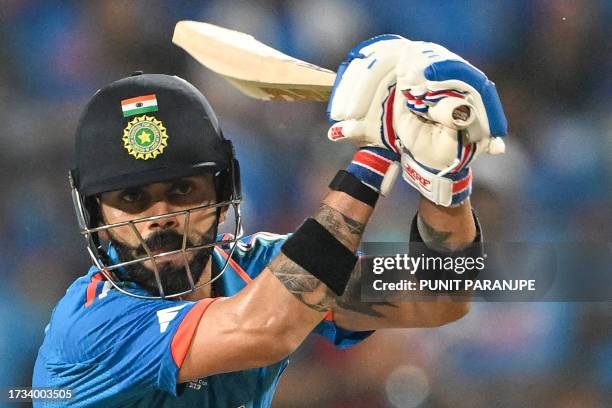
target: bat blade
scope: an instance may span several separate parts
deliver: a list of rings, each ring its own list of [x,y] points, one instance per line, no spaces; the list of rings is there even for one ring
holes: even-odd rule
[[[329,99],[336,74],[332,71],[289,56],[264,44],[247,34],[206,23],[193,21],[180,21],[176,25],[172,41],[190,54],[203,65],[220,75],[243,93],[254,98],[266,100],[301,101],[325,101]]]

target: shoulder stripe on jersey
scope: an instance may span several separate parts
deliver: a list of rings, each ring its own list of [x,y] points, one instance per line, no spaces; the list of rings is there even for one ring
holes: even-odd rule
[[[104,279],[103,275],[100,271],[92,276],[91,281],[87,287],[86,294],[86,300],[85,307],[90,307],[93,302],[95,298],[97,289],[98,283]]]
[[[253,280],[244,270],[240,265],[232,259],[230,257],[229,262],[229,264],[233,269],[243,280],[246,284],[250,284]],[[223,258],[227,260],[228,256],[221,248],[217,247],[215,247],[215,249]]]
[[[187,313],[174,335],[171,344],[171,353],[174,361],[179,368],[181,368],[194,336],[199,323],[204,313],[212,303],[221,298],[208,298],[200,301]]]
[[[285,239],[288,235],[284,235],[266,232],[259,232],[252,235],[247,243],[238,240],[238,247],[244,251],[251,249],[253,244],[257,238],[261,238],[265,241],[273,241],[281,239]]]

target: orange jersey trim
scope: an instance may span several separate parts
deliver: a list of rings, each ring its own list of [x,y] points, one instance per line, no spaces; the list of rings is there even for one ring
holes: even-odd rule
[[[194,336],[199,323],[203,315],[207,309],[212,303],[221,298],[208,298],[200,301],[189,311],[179,326],[173,338],[171,345],[171,353],[174,361],[179,368],[181,368]]]
[[[93,275],[90,283],[87,287],[86,294],[86,300],[85,307],[87,307],[91,306],[91,305],[95,299],[97,287],[98,283],[104,279],[104,278],[101,272],[99,272]]]
[[[238,263],[234,260],[230,258],[229,260],[229,264],[243,280],[244,282],[248,284],[252,282],[253,280],[244,270]],[[219,254],[226,260],[228,259],[228,255],[221,249],[217,247]]]

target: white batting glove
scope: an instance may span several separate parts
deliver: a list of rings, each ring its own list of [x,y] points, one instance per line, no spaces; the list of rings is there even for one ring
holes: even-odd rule
[[[397,145],[393,122],[393,109],[395,96],[394,87],[396,80],[395,70],[404,49],[410,41],[397,35],[383,35],[364,41],[350,51],[345,61],[340,65],[327,109],[328,117],[333,123],[328,132],[328,138],[333,141],[350,141],[361,148],[354,158],[347,170],[355,175],[363,182],[384,195],[388,194],[399,174],[399,165],[400,151]]]
[[[398,138],[404,179],[430,201],[443,206],[458,205],[471,195],[472,174],[468,165],[482,153],[499,154],[504,152],[505,147],[501,137],[507,135],[507,122],[494,84],[481,72],[459,56],[436,44],[424,42],[412,42],[403,49],[396,68],[396,98],[393,109],[394,125]]]

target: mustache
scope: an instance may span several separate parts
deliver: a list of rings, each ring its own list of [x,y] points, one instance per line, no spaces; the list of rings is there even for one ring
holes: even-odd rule
[[[161,251],[166,252],[181,249],[183,244],[183,235],[173,230],[164,230],[154,234],[145,240],[145,244],[151,252],[157,252]],[[134,252],[139,255],[147,255],[144,245],[140,244],[138,247],[134,248]],[[187,238],[186,245],[188,247],[194,246],[194,242],[191,239]]]
[[[177,266],[172,264],[158,265],[163,289],[166,294],[178,293],[190,289],[190,284],[187,277],[187,270],[185,266]],[[125,274],[122,279],[134,282],[153,295],[158,296],[160,292],[156,279],[151,270],[144,266],[144,262],[125,266]],[[143,241],[152,252],[162,251],[166,252],[182,248],[183,236],[174,229],[158,231]],[[201,278],[213,252],[213,248],[202,248],[193,252],[193,256],[189,263],[192,278],[195,283]],[[136,254],[138,250],[146,257],[146,252],[143,245],[134,247],[123,244],[118,240],[113,240],[111,234],[111,243],[116,249],[120,260],[124,262],[142,257]],[[187,238],[186,247],[197,246],[206,243],[214,243],[217,224],[210,227],[205,233],[191,240]]]

